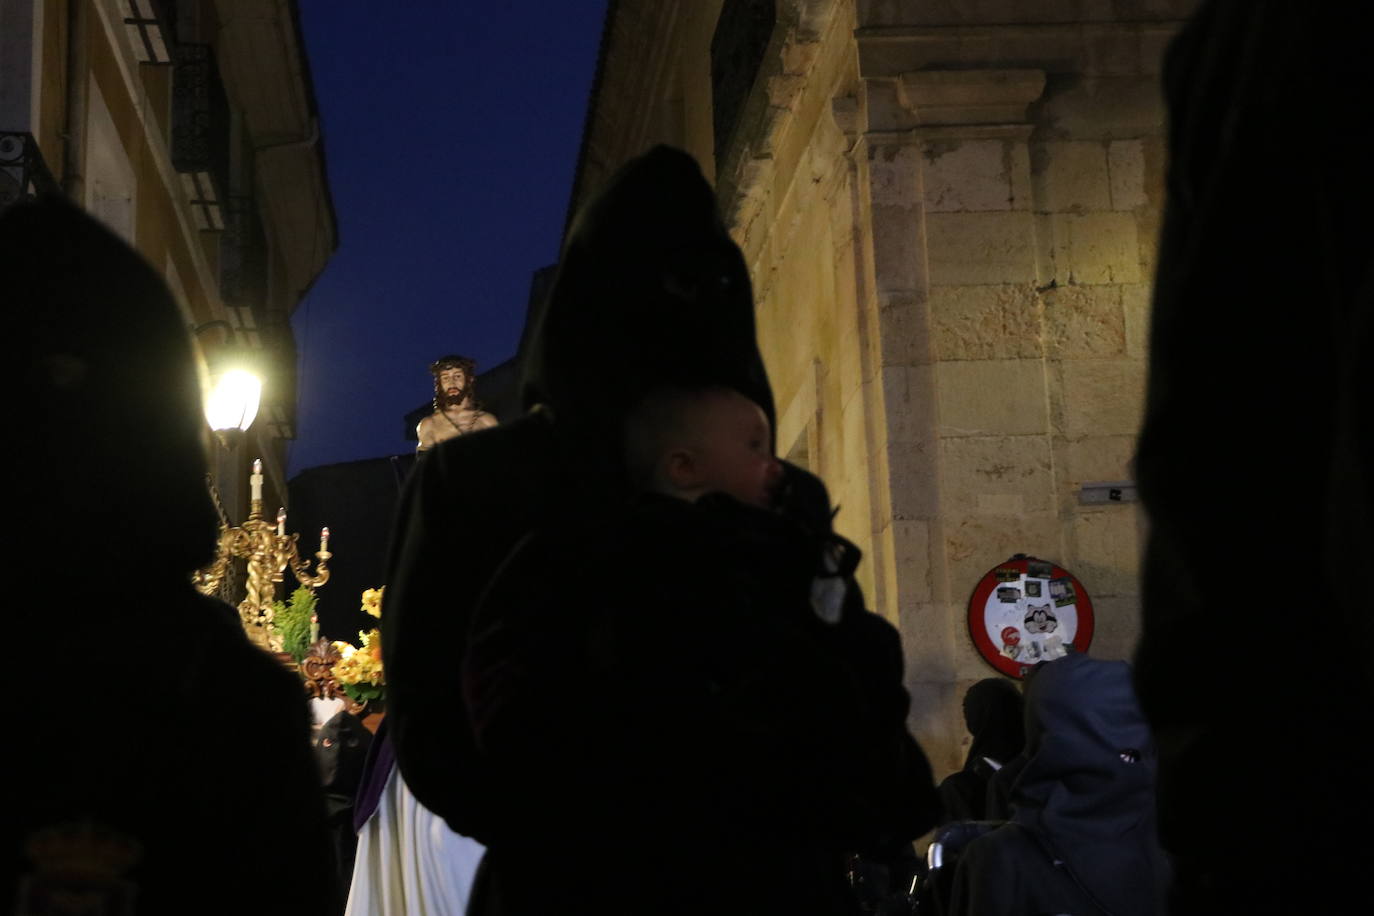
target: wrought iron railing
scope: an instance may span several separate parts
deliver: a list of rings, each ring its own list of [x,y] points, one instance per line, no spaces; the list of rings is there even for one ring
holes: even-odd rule
[[[0,131],[0,210],[20,199],[31,198],[46,193],[60,193],[60,188],[47,166],[36,141],[28,132]]]
[[[199,229],[216,231],[224,229],[224,204],[229,166],[230,110],[211,47],[206,44],[177,43],[173,52],[174,67],[171,148],[173,166],[179,174]]]

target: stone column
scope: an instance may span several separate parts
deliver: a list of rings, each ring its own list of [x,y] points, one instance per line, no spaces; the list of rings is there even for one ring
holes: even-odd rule
[[[880,604],[901,625],[913,703],[912,724],[940,774],[958,767],[963,734],[960,701],[966,682],[993,672],[981,669],[964,634],[967,593],[984,570],[1017,551],[1060,554],[1037,270],[1026,109],[1044,90],[1044,74],[1037,70],[920,71],[865,83],[866,131],[856,151],[861,220],[866,219],[865,289],[877,388],[873,397],[879,455],[875,455],[874,550]]]

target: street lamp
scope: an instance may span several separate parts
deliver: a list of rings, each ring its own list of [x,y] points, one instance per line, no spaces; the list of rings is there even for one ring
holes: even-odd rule
[[[254,361],[239,343],[237,330],[224,320],[214,320],[197,326],[193,331],[198,341],[200,332],[218,326],[224,333],[220,344],[207,354],[209,373],[204,403],[204,411],[208,423],[226,450],[233,450],[255,419],[259,408],[263,384],[261,376],[253,371]]]
[[[262,379],[246,369],[236,367],[223,370],[211,378],[211,389],[205,400],[205,415],[210,426],[226,449],[231,449],[239,442],[256,417],[259,407],[262,389]]]

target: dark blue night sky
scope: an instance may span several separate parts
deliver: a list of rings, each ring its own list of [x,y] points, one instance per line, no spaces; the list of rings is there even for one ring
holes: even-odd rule
[[[454,351],[475,357],[483,370],[512,356],[519,338],[532,271],[556,261],[607,0],[481,3],[464,0],[409,0],[389,4],[300,0],[302,24],[321,115],[329,177],[339,224],[340,248],[293,317],[300,360],[297,438],[290,451],[290,474],[318,465],[413,451],[402,437],[402,414],[424,402],[431,391],[426,365],[439,355]]]

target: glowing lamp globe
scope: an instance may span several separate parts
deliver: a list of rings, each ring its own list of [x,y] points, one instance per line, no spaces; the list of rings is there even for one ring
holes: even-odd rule
[[[262,389],[262,380],[252,373],[242,369],[232,369],[225,372],[216,379],[205,402],[205,414],[210,427],[227,447],[231,447],[253,423],[259,408]]]

